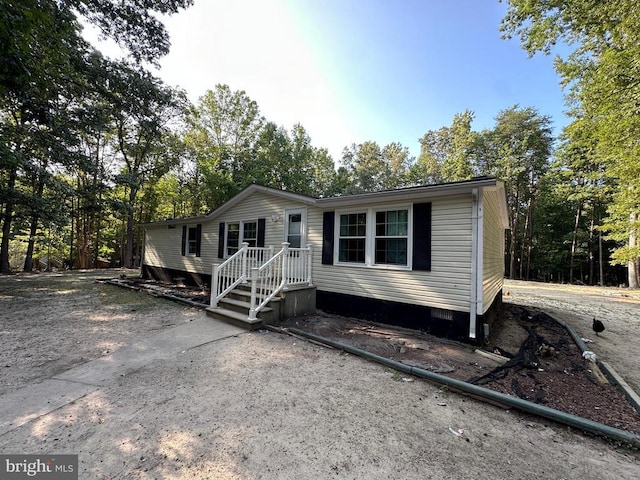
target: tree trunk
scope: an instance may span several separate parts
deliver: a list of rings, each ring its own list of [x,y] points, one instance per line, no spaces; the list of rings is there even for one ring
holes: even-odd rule
[[[529,217],[528,212],[525,218],[525,222],[523,232],[521,247],[521,256],[520,254],[521,261],[519,267],[519,278],[524,280],[525,278],[524,274],[524,270],[526,259],[526,254],[528,250],[528,245],[527,245],[529,237],[528,233],[529,229]]]
[[[570,262],[569,279],[569,283],[573,283],[574,277],[575,253],[577,246],[577,241],[579,225],[580,220],[582,212],[582,203],[579,203],[576,213],[573,234],[570,253]]]
[[[32,218],[30,228],[30,232],[23,270],[25,272],[31,272],[33,269],[33,256],[35,241],[35,236],[36,236],[39,218],[37,215],[33,215]]]
[[[124,255],[124,268],[133,268],[133,243],[134,210],[135,202],[137,195],[137,188],[131,188],[129,195],[129,201],[126,226],[126,237]]]
[[[636,289],[640,288],[640,281],[639,277],[640,273],[640,260],[636,257],[629,260],[628,265],[628,278],[629,288]],[[629,246],[632,250],[637,244],[637,239],[634,226],[637,221],[637,215],[632,213],[630,216],[631,233],[629,239]]]
[[[527,250],[526,255],[527,261],[525,273],[525,280],[529,281],[530,277],[530,273],[531,255],[533,243],[533,225],[535,202],[535,197],[532,196],[529,201],[528,220]]]
[[[91,214],[89,213],[91,201],[87,199],[86,177],[82,175],[78,175],[77,184],[77,188],[78,192],[84,192],[78,198],[78,203],[76,225],[76,260],[75,264],[77,269],[84,269],[91,268],[91,255],[89,218]]]
[[[512,280],[516,278],[516,244],[518,223],[519,211],[519,193],[517,190],[515,201],[515,207],[512,220],[511,218],[510,251],[510,261],[509,276]]]
[[[25,272],[31,272],[33,269],[33,254],[35,242],[35,238],[37,231],[40,216],[36,212],[32,216],[30,228],[30,232],[27,251],[26,252],[23,270]],[[34,192],[36,198],[41,199],[43,194],[45,183],[44,178],[41,176],[38,182],[36,191]]]
[[[592,209],[589,230],[589,278],[588,285],[594,285],[595,266],[594,245],[595,215],[595,209]]]
[[[640,282],[639,278],[640,272],[640,263],[637,258],[629,261],[628,266],[628,270],[629,288],[636,289],[640,288]]]
[[[604,278],[603,252],[602,230],[598,230],[598,253],[599,275],[599,284],[601,287],[605,285]],[[601,224],[601,220],[599,215],[599,224]]]
[[[2,239],[0,247],[0,273],[10,273],[9,254],[9,242],[13,217],[13,211],[14,205],[12,192],[13,192],[17,178],[17,167],[11,170],[7,184],[7,190],[9,193],[5,206],[5,210],[3,216],[2,235]]]
[[[69,263],[68,268],[73,270],[74,266],[74,254],[73,250],[74,240],[74,225],[75,217],[74,202],[74,198],[75,197],[71,196],[71,220],[70,239],[70,243],[69,248],[70,246]]]

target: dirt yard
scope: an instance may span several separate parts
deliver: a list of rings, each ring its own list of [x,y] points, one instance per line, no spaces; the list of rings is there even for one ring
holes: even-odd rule
[[[104,358],[106,367],[116,354],[143,340],[146,344],[135,366],[106,377],[89,392],[31,420],[19,422],[0,433],[0,451],[8,453],[79,453],[81,478],[96,479],[119,478],[306,479],[329,478],[541,479],[546,478],[640,479],[639,452],[534,417],[484,404],[346,354],[276,333],[239,331],[171,354],[171,338],[178,338],[193,325],[212,321],[202,311],[113,286],[95,283],[95,279],[113,276],[113,272],[86,272],[73,274],[0,277],[0,402],[22,391],[38,392],[38,387]],[[631,383],[638,384],[637,359],[640,299],[618,291],[568,293],[565,299],[546,296],[544,286],[508,283],[506,300],[541,307],[550,302],[583,336],[594,338],[590,331],[591,315],[601,317],[608,329],[592,343],[594,351],[608,360]],[[587,308],[589,301],[598,306],[597,314]]]

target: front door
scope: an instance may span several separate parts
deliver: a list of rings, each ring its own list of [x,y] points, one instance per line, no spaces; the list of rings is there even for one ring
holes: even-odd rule
[[[300,248],[306,245],[306,209],[293,209],[285,211],[285,241],[289,243],[291,248]]]

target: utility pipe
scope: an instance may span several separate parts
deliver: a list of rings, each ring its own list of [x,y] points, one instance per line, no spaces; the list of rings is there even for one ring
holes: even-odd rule
[[[289,333],[289,332],[376,362],[405,373],[420,377],[455,389],[471,395],[481,400],[511,407],[565,424],[569,426],[633,445],[635,447],[640,447],[640,436],[624,430],[618,429],[577,416],[547,407],[462,381],[388,359],[352,346],[293,328],[283,329],[275,327],[270,327],[273,331]]]

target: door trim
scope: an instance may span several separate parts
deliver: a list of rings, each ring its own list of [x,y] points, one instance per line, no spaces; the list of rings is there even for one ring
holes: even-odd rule
[[[301,208],[285,209],[284,215],[283,236],[283,241],[286,242],[288,241],[289,231],[288,232],[289,224],[289,215],[301,214],[301,246],[302,248],[306,247],[307,243],[307,208]]]

